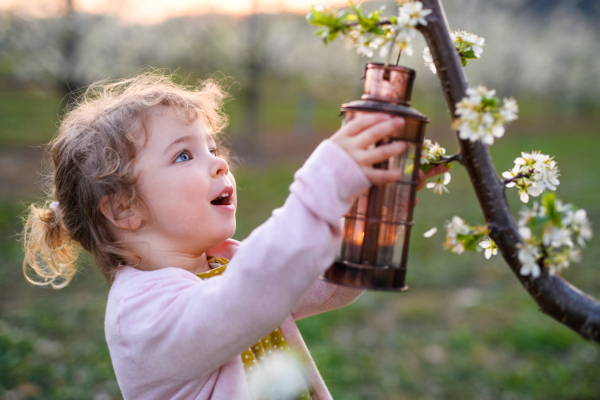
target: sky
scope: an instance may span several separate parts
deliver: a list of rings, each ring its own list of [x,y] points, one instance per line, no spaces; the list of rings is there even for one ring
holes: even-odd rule
[[[272,13],[284,11],[305,14],[310,10],[311,5],[320,3],[339,4],[347,4],[348,1],[336,0],[205,0],[73,0],[76,10],[95,13],[117,13],[127,21],[139,23],[155,23],[176,16],[195,14],[202,14],[214,12],[242,15],[247,15],[254,11]],[[60,13],[65,9],[66,0],[0,0],[0,10],[11,8],[15,8],[36,16],[45,16]]]

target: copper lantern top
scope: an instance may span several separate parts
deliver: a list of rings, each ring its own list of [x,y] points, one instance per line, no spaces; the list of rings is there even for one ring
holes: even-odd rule
[[[417,125],[419,129],[406,129],[395,138],[399,139],[422,143],[424,133],[419,126],[421,122],[429,122],[429,118],[418,111],[409,106],[411,98],[413,84],[416,74],[414,70],[401,66],[394,66],[375,63],[369,63],[366,67],[364,93],[359,100],[343,104],[340,110],[344,113],[351,112],[380,112],[404,117],[407,125]]]
[[[401,66],[394,66],[388,65],[387,67],[381,64],[369,63],[366,67],[364,93],[361,97],[362,100],[378,101],[409,106],[412,92],[412,88],[415,77],[415,70]]]

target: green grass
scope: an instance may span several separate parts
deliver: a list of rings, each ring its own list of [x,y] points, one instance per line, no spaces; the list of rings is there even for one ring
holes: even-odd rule
[[[3,92],[0,96],[0,141],[4,146],[43,145],[51,139],[55,132],[59,114],[66,102],[61,100],[60,96],[54,93],[20,92]]]
[[[457,214],[474,224],[483,220],[465,170],[456,166],[449,188],[451,193],[440,197],[426,190],[420,192],[411,241],[408,276],[409,291],[401,294],[368,292],[347,308],[301,320],[298,325],[325,380],[335,399],[596,399],[600,397],[600,349],[538,311],[534,302],[522,288],[498,255],[488,262],[481,254],[454,255],[442,249],[442,223]],[[0,201],[0,398],[63,399],[120,399],[103,333],[103,320],[108,286],[94,269],[87,266],[66,289],[58,291],[33,287],[25,282],[20,269],[22,254],[15,236],[20,230],[19,214],[34,198],[16,193]],[[600,226],[600,182],[593,173],[600,168],[600,159],[594,156],[600,142],[592,123],[579,124],[573,130],[531,117],[517,123],[490,149],[499,172],[508,169],[521,151],[541,150],[556,157],[562,174],[557,197],[586,209],[594,226]],[[283,204],[299,162],[280,161],[275,166],[243,166],[236,171],[239,199],[237,239],[242,239],[269,217],[272,210]],[[11,93],[8,98],[0,95],[0,143],[13,146],[41,144],[53,135],[58,99],[52,95]],[[600,258],[596,238],[583,253],[583,263],[573,265],[564,276],[588,293],[600,298],[600,273],[594,261]],[[276,109],[262,119],[275,130],[290,128],[291,121]],[[456,147],[453,137],[441,135],[432,123],[432,133],[450,149]],[[506,191],[515,213],[521,206],[515,191]],[[422,238],[422,233],[436,225],[441,232],[429,239]]]

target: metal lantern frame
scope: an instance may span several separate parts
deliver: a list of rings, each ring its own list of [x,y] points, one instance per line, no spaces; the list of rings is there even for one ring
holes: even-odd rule
[[[406,150],[402,155],[392,157],[374,167],[386,169],[399,168],[404,172],[399,180],[390,184],[372,186],[368,191],[360,195],[345,218],[340,251],[335,262],[323,275],[323,279],[344,285],[374,290],[403,291],[408,288],[405,284],[406,268],[416,189],[420,164],[420,155],[425,133],[425,127],[429,120],[426,116],[409,106],[415,74],[414,70],[404,67],[371,63],[366,66],[364,93],[359,100],[341,105],[341,110],[344,116],[343,124],[362,115],[374,113],[383,113],[404,118],[405,122],[404,126],[385,139],[376,144],[380,145],[395,141],[402,141],[406,143]]]

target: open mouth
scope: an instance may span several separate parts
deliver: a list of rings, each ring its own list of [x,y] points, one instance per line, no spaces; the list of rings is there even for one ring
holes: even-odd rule
[[[226,188],[219,196],[210,202],[211,204],[216,205],[231,205],[231,192],[233,191],[228,188]]]

